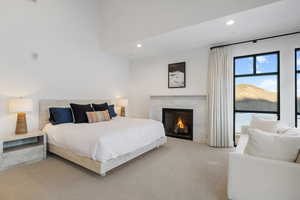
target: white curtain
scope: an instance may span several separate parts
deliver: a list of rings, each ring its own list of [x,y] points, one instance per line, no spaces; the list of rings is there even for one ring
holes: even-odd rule
[[[215,147],[220,147],[224,148],[229,147],[233,147],[233,82],[233,69],[230,48],[217,48],[211,50],[209,58],[208,79],[208,87],[209,121],[209,138],[208,145]]]

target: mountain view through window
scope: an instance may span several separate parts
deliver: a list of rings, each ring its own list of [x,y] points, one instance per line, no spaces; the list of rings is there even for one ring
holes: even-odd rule
[[[240,133],[242,125],[249,125],[251,119],[253,114],[254,114],[269,118],[279,118],[279,90],[278,86],[279,76],[279,52],[270,53],[247,56],[239,57],[234,58],[234,69],[235,99],[235,105],[234,109],[235,119],[235,131]]]

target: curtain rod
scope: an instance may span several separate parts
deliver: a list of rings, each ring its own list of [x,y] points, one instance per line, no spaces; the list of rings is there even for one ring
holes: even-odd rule
[[[274,38],[288,36],[293,35],[300,34],[300,31],[296,31],[298,32],[293,32],[284,34],[276,35],[267,37],[259,38],[251,40],[249,40],[238,42],[227,44],[222,45],[214,46],[210,48],[211,50],[217,48],[225,47],[230,46],[241,44],[253,42],[251,43],[257,43],[257,41],[260,41]]]

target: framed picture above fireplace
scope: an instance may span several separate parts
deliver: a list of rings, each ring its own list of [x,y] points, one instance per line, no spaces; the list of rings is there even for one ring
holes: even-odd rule
[[[186,70],[185,68],[186,64],[185,62],[181,62],[179,63],[169,64],[168,67],[168,88],[185,88],[186,86]]]

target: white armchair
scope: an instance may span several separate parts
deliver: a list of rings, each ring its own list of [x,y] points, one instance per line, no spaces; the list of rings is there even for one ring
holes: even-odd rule
[[[241,145],[239,145],[236,152],[230,153],[229,158],[228,190],[228,199],[233,200],[300,200],[300,164],[273,160],[256,157],[245,154],[243,152],[248,140],[248,136],[244,131],[241,136],[240,141]]]

